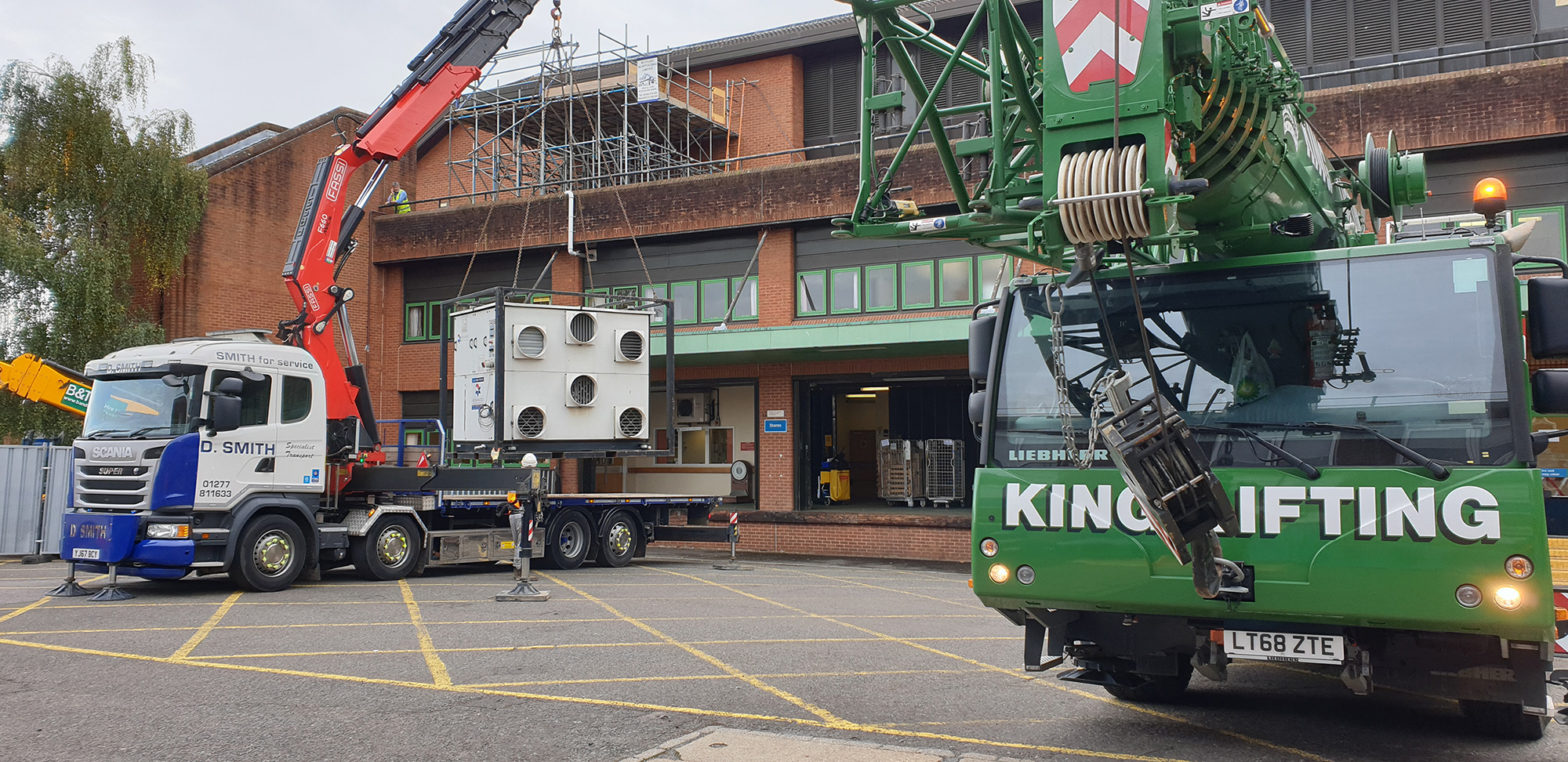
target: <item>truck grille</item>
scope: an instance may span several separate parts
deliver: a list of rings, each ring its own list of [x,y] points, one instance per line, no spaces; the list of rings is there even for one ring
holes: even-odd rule
[[[110,466],[79,464],[76,468],[75,501],[78,507],[116,509],[121,510],[146,508],[148,504],[151,478],[150,466]]]

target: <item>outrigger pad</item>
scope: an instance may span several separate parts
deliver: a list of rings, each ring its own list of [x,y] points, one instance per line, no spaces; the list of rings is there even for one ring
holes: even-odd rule
[[[1176,409],[1156,393],[1132,404],[1114,382],[1109,396],[1116,413],[1100,430],[1116,467],[1142,505],[1155,530],[1170,551],[1183,565],[1199,561],[1194,568],[1194,585],[1201,597],[1212,598],[1219,594],[1220,576],[1211,559],[1219,555],[1216,527],[1233,536],[1240,531],[1236,511],[1214,473],[1207,458]]]
[[[102,588],[96,593],[90,596],[87,600],[91,602],[112,602],[126,600],[134,598],[134,594],[128,592],[116,585],[110,585]]]
[[[52,597],[73,597],[86,596],[92,594],[89,590],[83,587],[73,579],[68,579],[60,585],[48,592],[46,595]]]

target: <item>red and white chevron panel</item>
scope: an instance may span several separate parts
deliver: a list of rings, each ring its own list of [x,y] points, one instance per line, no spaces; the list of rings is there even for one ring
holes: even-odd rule
[[[1150,0],[1055,0],[1052,4],[1053,22],[1071,92],[1086,92],[1092,83],[1115,79],[1121,84],[1130,84],[1135,77],[1148,24]],[[1117,8],[1120,3],[1120,61],[1116,54]]]

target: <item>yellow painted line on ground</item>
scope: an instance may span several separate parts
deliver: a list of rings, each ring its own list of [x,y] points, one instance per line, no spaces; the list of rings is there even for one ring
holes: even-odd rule
[[[215,630],[299,629],[306,628],[367,627],[406,627],[410,622],[401,620],[381,622],[303,623],[247,625],[218,625]],[[197,629],[191,626],[151,627],[37,630],[0,632],[0,636],[88,634],[99,633],[182,631]],[[427,622],[428,625],[524,624],[592,623],[599,622],[616,622],[621,620],[612,618],[598,617],[592,618],[551,619],[522,619]],[[49,611],[64,607],[49,607]]]
[[[236,591],[226,598],[211,617],[203,624],[197,630],[170,658],[175,661],[185,660],[203,640],[205,640],[243,594],[241,591]]]
[[[403,654],[543,651],[550,650],[584,648],[616,648],[664,646],[663,642],[653,641],[643,642],[542,644],[518,646],[465,647],[434,649],[382,649],[270,653],[247,653],[212,655],[205,655],[199,658],[207,660],[224,659],[302,657]]]
[[[955,593],[961,592],[965,594],[960,597],[943,597],[924,594],[847,579],[841,579],[808,572],[800,572],[808,576],[837,580],[850,585],[906,595],[970,609],[983,608],[968,590],[962,580],[956,581],[953,587]]]
[[[654,711],[709,717],[776,722],[808,727],[840,729],[894,736],[940,740],[984,746],[1134,762],[1183,762],[1177,759],[1044,745],[1026,744],[849,723],[844,727],[821,720],[612,700],[549,695],[448,685],[264,667],[240,664],[207,662],[199,659],[176,661],[168,658],[37,643],[0,638],[0,644],[66,653],[107,657],[196,668],[219,669],[363,684],[457,693],[487,695],[600,707]]]
[[[436,651],[428,630],[423,622],[418,604],[414,599],[412,590],[406,580],[399,579],[398,583],[422,652],[434,684],[438,686],[447,687],[452,685],[452,680],[444,663]]]
[[[32,603],[20,607],[0,616],[0,623],[7,621],[29,611],[40,607],[52,600],[51,596],[46,595]],[[80,581],[82,583],[89,583],[98,581],[107,578],[107,575],[100,575],[92,578]]]
[[[737,678],[727,675],[702,675],[674,676],[549,680],[467,684],[462,687],[479,688],[525,686],[538,686],[686,681],[733,680]],[[887,670],[848,672],[781,673],[752,675],[760,679],[815,679],[833,677],[919,676],[984,673],[984,670],[939,669],[935,670]]]
[[[699,580],[728,591],[797,612],[805,616],[831,622],[913,648],[949,658],[1013,677],[1030,681],[1061,691],[1203,730],[1266,748],[1321,762],[1327,762],[1326,758],[1304,750],[1275,743],[1238,732],[1204,725],[1182,717],[1057,684],[1052,681],[1036,680],[1034,676],[943,651],[911,640],[881,633],[828,616],[814,613],[781,602],[773,601],[709,580],[665,569],[656,569],[663,573]]]
[[[827,711],[789,693],[761,681],[701,650],[673,638],[654,627],[622,613],[610,605],[581,590],[551,575],[541,574],[545,579],[599,605],[612,615],[618,617],[655,637],[692,655],[764,692],[790,703],[812,714],[833,727],[851,724]]]

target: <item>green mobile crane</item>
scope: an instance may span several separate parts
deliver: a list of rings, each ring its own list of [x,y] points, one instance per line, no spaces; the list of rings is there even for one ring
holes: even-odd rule
[[[1196,672],[1221,681],[1235,658],[1294,662],[1335,673],[1357,694],[1385,684],[1451,697],[1485,732],[1538,739],[1553,709],[1547,691],[1555,620],[1537,455],[1548,440],[1530,431],[1531,415],[1568,412],[1563,371],[1527,371],[1515,261],[1529,229],[1502,230],[1503,184],[1483,182],[1476,205],[1487,225],[1437,236],[1400,232],[1403,210],[1426,199],[1424,158],[1369,139],[1357,161],[1330,161],[1309,122],[1313,109],[1270,24],[1250,0],[1045,0],[1042,37],[1034,38],[1012,2],[982,0],[957,37],[937,35],[937,22],[909,0],[851,0],[863,43],[860,184],[853,214],[835,222],[840,237],[962,240],[1049,267],[1048,274],[1017,279],[976,310],[970,333],[971,415],[982,448],[973,504],[973,589],[982,602],[1023,628],[1025,670],[1063,669],[1061,679],[1097,684],[1123,700],[1174,700]],[[1529,279],[1529,338],[1535,358],[1568,358],[1568,277]],[[952,82],[978,77],[980,98],[965,102]],[[979,124],[961,140],[949,127],[957,118]],[[1395,233],[1381,244],[1374,226],[1388,221]]]

